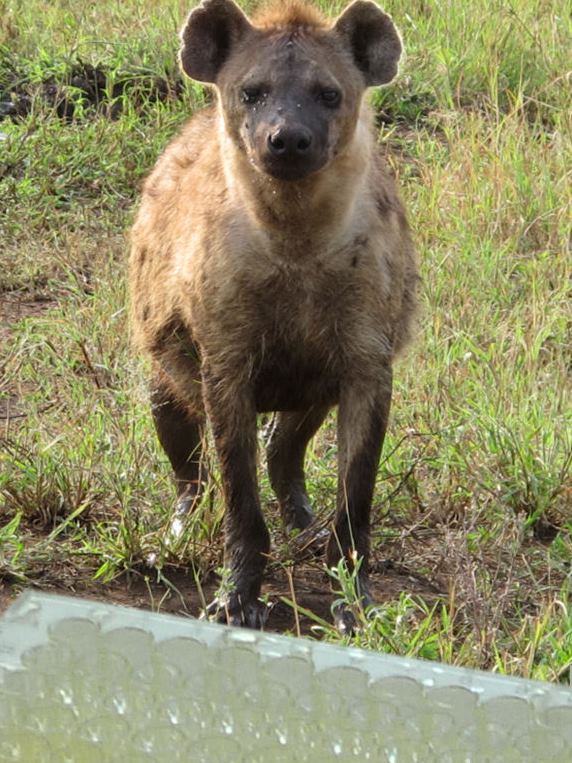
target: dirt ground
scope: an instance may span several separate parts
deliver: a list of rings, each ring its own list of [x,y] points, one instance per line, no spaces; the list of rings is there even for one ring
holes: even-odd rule
[[[214,574],[202,583],[200,591],[191,573],[174,571],[165,573],[169,584],[149,580],[145,575],[126,575],[108,584],[99,584],[95,581],[84,580],[73,586],[41,586],[43,591],[102,601],[108,603],[134,607],[183,616],[198,617],[205,599],[207,603],[212,599],[217,583]],[[271,605],[266,630],[274,632],[290,632],[308,636],[316,622],[300,610],[307,610],[328,623],[332,622],[330,609],[333,599],[328,580],[320,563],[316,562],[299,564],[293,569],[291,582],[285,571],[273,566],[266,575],[262,594],[267,597]],[[381,562],[372,566],[371,587],[374,600],[379,603],[396,598],[404,591],[414,595],[421,595],[428,601],[440,593],[432,583],[409,573],[406,568],[395,568],[392,564]],[[24,588],[0,581],[0,613],[4,610]],[[293,609],[284,599],[292,600],[292,588],[298,607],[298,624]]]

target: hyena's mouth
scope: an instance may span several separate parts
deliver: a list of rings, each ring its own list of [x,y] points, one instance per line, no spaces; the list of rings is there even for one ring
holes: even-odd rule
[[[321,161],[308,162],[306,161],[295,161],[277,160],[272,157],[265,157],[261,163],[261,168],[264,173],[278,180],[287,181],[299,181],[319,171],[326,163],[326,157]]]

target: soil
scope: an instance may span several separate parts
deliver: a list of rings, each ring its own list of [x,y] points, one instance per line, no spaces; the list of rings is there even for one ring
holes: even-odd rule
[[[212,575],[202,581],[200,591],[192,574],[184,571],[165,572],[168,583],[151,581],[144,575],[129,575],[104,585],[88,580],[67,587],[41,585],[42,591],[96,600],[108,603],[145,609],[157,612],[186,616],[198,617],[204,604],[212,601],[217,585],[216,577]],[[307,610],[328,623],[333,623],[330,608],[334,597],[330,591],[329,582],[320,563],[308,562],[296,566],[292,572],[292,585],[299,610],[298,625],[293,609],[284,599],[292,600],[291,584],[286,572],[278,567],[271,568],[266,576],[262,594],[267,596],[271,607],[265,630],[280,633],[289,632],[300,635],[309,635],[316,624],[315,620],[302,613],[300,609]],[[397,598],[402,591],[422,595],[427,600],[435,599],[438,592],[431,582],[410,574],[406,568],[398,568],[383,562],[374,563],[371,578],[371,588],[374,600],[380,603]],[[0,614],[22,592],[23,587],[0,581]]]

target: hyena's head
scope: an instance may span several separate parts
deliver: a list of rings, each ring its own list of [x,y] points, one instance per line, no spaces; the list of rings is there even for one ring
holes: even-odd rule
[[[216,86],[227,132],[238,149],[244,153],[257,170],[280,180],[299,180],[324,168],[350,141],[355,131],[362,97],[367,86],[388,83],[396,74],[402,47],[400,37],[391,19],[369,0],[355,0],[331,26],[311,8],[287,0],[252,23],[232,0],[205,0],[191,12],[182,31],[181,66],[190,78]]]

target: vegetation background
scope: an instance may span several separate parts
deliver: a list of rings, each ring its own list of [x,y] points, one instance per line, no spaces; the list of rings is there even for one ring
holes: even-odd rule
[[[397,82],[373,93],[381,147],[403,190],[421,259],[423,312],[418,339],[398,367],[395,402],[374,500],[374,582],[380,605],[353,640],[360,646],[555,681],[567,681],[572,655],[572,608],[569,599],[572,551],[571,262],[572,145],[570,112],[572,27],[568,0],[385,0],[403,34],[408,54]],[[221,564],[221,500],[216,484],[178,541],[167,533],[174,497],[168,466],[156,443],[147,406],[144,368],[130,351],[125,286],[127,235],[142,179],[180,124],[211,97],[201,87],[182,81],[176,66],[177,32],[189,7],[178,0],[0,0],[0,372],[0,605],[28,584],[170,611],[196,613],[202,597],[213,592],[212,571]],[[284,539],[263,468],[261,486],[275,545],[265,592],[276,605],[269,626],[336,640],[340,637],[330,628],[328,582],[320,560],[303,560]],[[309,490],[324,523],[333,509],[336,465],[333,417],[312,445],[308,464]],[[340,595],[351,600],[352,582],[342,569],[329,572]],[[343,3],[321,1],[321,7],[334,16]]]

